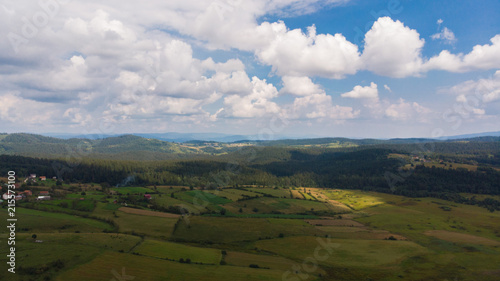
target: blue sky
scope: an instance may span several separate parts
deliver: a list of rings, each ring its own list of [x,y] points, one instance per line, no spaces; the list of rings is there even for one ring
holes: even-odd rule
[[[433,137],[500,130],[500,22],[498,1],[334,0],[265,0],[167,1],[153,0],[145,2],[109,0],[104,5],[98,1],[52,0],[35,5],[30,1],[7,0],[0,5],[0,36],[7,39],[0,42],[0,132],[103,134],[179,132],[211,132],[258,135],[264,138],[333,136],[352,137]]]

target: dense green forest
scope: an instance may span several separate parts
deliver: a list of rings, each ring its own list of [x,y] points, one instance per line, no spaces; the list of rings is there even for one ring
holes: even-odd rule
[[[344,147],[326,147],[318,146],[296,147],[296,145],[309,145],[334,141],[338,144],[340,139],[287,141],[273,142],[278,145],[260,145],[234,147],[219,154],[201,153],[183,154],[185,157],[173,157],[169,160],[158,160],[153,156],[147,161],[138,161],[134,154],[152,155],[166,153],[174,154],[172,146],[181,145],[131,136],[124,136],[88,142],[94,152],[103,153],[99,158],[93,154],[74,156],[74,152],[63,158],[58,151],[62,142],[65,146],[82,142],[75,139],[66,141],[37,135],[7,135],[2,143],[31,143],[33,148],[54,156],[41,158],[7,154],[0,155],[0,172],[5,175],[8,170],[15,170],[20,177],[33,173],[69,182],[99,183],[112,186],[129,185],[180,185],[212,188],[243,185],[255,185],[277,187],[314,187],[368,190],[415,197],[440,197],[452,198],[456,201],[465,200],[449,194],[466,193],[500,195],[500,141],[495,138],[448,142],[420,142],[414,139],[389,141],[364,141],[372,144]],[[191,150],[183,146],[184,152]]]

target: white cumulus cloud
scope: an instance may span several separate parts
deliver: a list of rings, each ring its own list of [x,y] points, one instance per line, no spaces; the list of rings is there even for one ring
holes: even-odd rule
[[[294,95],[299,96],[307,96],[322,92],[320,85],[316,84],[308,77],[283,76],[282,79],[284,87],[280,91],[280,93],[285,93]]]
[[[342,94],[341,96],[345,98],[364,99],[378,99],[378,85],[372,82],[370,86],[367,86],[363,87],[359,85],[354,87],[352,91]]]
[[[421,53],[425,40],[420,38],[419,33],[415,30],[405,26],[401,21],[394,21],[388,17],[382,17],[377,20],[369,31],[365,34],[365,48],[361,57],[363,62],[364,68],[380,75],[400,78],[403,77],[418,75],[420,73],[423,62]]]
[[[348,74],[355,74],[360,66],[359,52],[357,46],[349,41],[341,34],[329,35],[331,34],[316,34],[316,28],[312,26],[308,28],[308,33],[304,34],[300,29],[288,30],[283,22],[278,22],[271,25],[275,35],[274,39],[270,41],[267,46],[257,49],[256,54],[260,61],[266,64],[271,65],[278,74],[284,76],[319,76],[329,78],[340,79],[344,77]]]
[[[431,38],[435,40],[443,40],[445,43],[450,44],[454,44],[457,40],[454,33],[449,29],[446,27],[444,27],[440,32],[432,35]]]

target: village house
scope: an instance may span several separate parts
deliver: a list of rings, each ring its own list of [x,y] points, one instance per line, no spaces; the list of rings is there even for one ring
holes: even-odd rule
[[[151,198],[152,198],[150,194],[145,194],[144,197],[146,199],[151,200]]]
[[[28,198],[26,197],[32,196],[32,192],[30,190],[26,190],[21,192],[20,193],[19,191],[18,196],[22,196],[24,198]],[[16,198],[17,200],[17,197]]]
[[[39,194],[41,196],[48,196],[49,195],[49,191],[40,191]]]
[[[41,181],[46,181],[46,176],[41,176],[39,177]]]
[[[39,196],[38,195],[37,200],[51,200],[51,197],[49,196]]]
[[[37,177],[36,174],[30,174],[29,176],[25,178],[24,183],[27,183],[29,181],[36,182]]]

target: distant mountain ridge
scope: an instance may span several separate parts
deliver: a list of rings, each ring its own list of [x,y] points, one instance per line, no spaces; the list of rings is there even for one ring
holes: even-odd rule
[[[100,139],[86,139],[80,138],[62,139],[32,134],[21,133],[17,134],[6,134],[0,135],[0,154],[11,154],[46,157],[49,156],[85,156],[90,154],[105,155],[138,153],[137,152],[169,154],[188,154],[195,153],[198,151],[180,145],[175,143],[168,142],[131,135],[125,135]]]
[[[441,138],[439,139],[447,140],[466,139],[470,139],[482,137],[500,137],[500,131],[496,131],[498,132],[487,132],[472,134],[465,134],[461,135],[451,136]]]
[[[26,156],[47,157],[63,157],[69,155],[85,156],[92,155],[92,157],[111,159],[125,159],[162,160],[166,159],[190,157],[194,155],[213,155],[229,153],[238,149],[238,147],[247,146],[288,147],[292,148],[296,147],[340,148],[355,147],[369,145],[388,145],[411,144],[434,142],[442,143],[462,141],[500,142],[500,137],[490,136],[483,136],[474,138],[443,140],[420,138],[396,139],[383,140],[377,139],[322,138],[310,139],[290,139],[265,141],[253,140],[241,140],[230,142],[224,142],[200,140],[178,143],[155,139],[153,134],[148,134],[144,137],[135,135],[129,135],[113,136],[100,139],[76,138],[63,139],[33,134],[17,133],[15,134],[0,134],[0,154],[13,154]]]
[[[169,133],[138,133],[130,134],[128,135],[140,136],[138,137],[157,139],[157,140],[180,143],[197,140],[202,141],[232,142],[249,139],[258,139],[258,136],[244,135],[234,135],[218,133],[179,133],[171,132]],[[65,139],[77,138],[82,139],[100,139],[112,137],[118,137],[124,134],[113,134],[107,135],[101,134],[84,134],[80,135],[66,134],[44,134],[47,136]]]
[[[269,140],[262,140],[262,137],[257,135],[236,135],[220,133],[179,133],[175,132],[161,133],[144,133],[122,134],[59,134],[55,133],[43,134],[44,136],[57,138],[60,139],[70,139],[74,138],[79,139],[88,139],[92,140],[123,136],[124,135],[130,135],[170,142],[182,143],[192,141],[206,141],[230,143],[235,142],[246,142],[250,141],[255,142],[280,141],[291,140],[331,139],[350,140],[362,143],[384,141],[391,141],[391,143],[396,143],[400,142],[407,143],[409,139],[415,142],[424,141],[471,139],[481,137],[500,137],[500,131],[495,132],[488,132],[472,134],[467,134],[452,136],[447,136],[434,139],[432,138],[393,138],[389,139],[369,138],[353,138],[331,137],[322,137],[312,136],[307,138],[293,137],[278,135]]]

